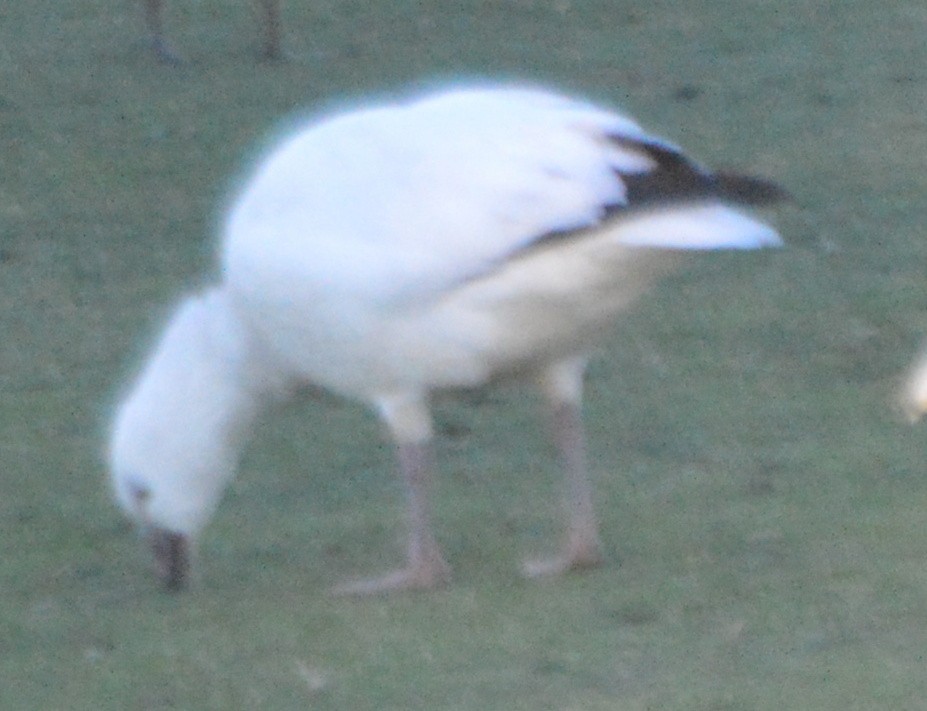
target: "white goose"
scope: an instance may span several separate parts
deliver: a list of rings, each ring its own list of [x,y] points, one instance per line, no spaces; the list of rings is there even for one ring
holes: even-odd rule
[[[192,543],[213,514],[262,403],[300,383],[311,383],[367,404],[381,415],[394,439],[408,495],[409,537],[405,565],[395,573],[341,588],[352,593],[437,586],[450,574],[432,531],[427,490],[431,472],[429,395],[438,390],[479,386],[512,375],[535,383],[546,399],[567,484],[567,522],[564,549],[555,559],[525,565],[528,575],[550,574],[600,563],[599,535],[585,466],[581,402],[585,355],[603,331],[654,279],[676,265],[686,250],[751,249],[781,244],[775,230],[731,205],[770,202],[783,196],[778,188],[760,179],[709,172],[620,113],[542,90],[503,86],[447,90],[406,101],[376,105],[313,121],[280,143],[258,166],[228,213],[222,246],[222,282],[183,301],[116,416],[110,446],[112,482],[118,502],[150,535],[160,575],[170,589],[183,585]]]
[[[900,395],[902,409],[912,423],[919,421],[927,411],[927,348],[916,359],[905,380],[903,389]]]

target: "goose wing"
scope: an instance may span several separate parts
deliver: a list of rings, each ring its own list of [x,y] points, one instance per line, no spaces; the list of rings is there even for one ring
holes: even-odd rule
[[[701,215],[689,221],[672,206],[708,202],[763,203],[782,196],[776,187],[761,180],[706,171],[671,144],[648,134],[627,116],[549,92],[517,88],[482,88],[446,92],[407,102],[357,110],[320,121],[290,137],[263,163],[231,213],[227,232],[226,261],[230,271],[245,271],[260,263],[303,276],[321,287],[367,295],[382,301],[427,298],[469,280],[541,243],[607,228],[618,242],[630,245],[684,249],[753,248],[778,243],[774,230],[736,211],[723,209]]]

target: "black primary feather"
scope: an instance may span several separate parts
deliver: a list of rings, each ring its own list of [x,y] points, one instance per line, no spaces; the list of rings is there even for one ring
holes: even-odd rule
[[[731,172],[711,172],[703,168],[676,149],[660,142],[628,138],[624,136],[608,136],[609,140],[624,149],[643,154],[657,165],[644,173],[623,173],[616,170],[616,174],[626,187],[625,199],[619,203],[604,204],[597,223],[580,227],[546,232],[498,262],[464,281],[468,282],[484,277],[506,262],[523,257],[545,247],[571,239],[580,239],[596,226],[628,215],[639,209],[645,210],[664,205],[713,200],[756,206],[768,205],[790,199],[788,192],[770,180]]]
[[[619,173],[620,177],[627,187],[627,204],[606,206],[607,216],[624,210],[670,203],[713,198],[750,205],[768,205],[788,198],[788,193],[773,182],[765,179],[736,173],[707,171],[674,148],[657,142],[632,139],[621,136],[614,136],[610,139],[622,148],[643,154],[655,163],[656,167],[644,173]]]

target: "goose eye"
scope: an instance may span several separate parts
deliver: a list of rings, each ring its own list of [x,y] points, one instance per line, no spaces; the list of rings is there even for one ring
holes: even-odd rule
[[[143,505],[149,501],[151,497],[151,491],[149,487],[135,481],[132,481],[127,485],[132,498],[137,505]]]

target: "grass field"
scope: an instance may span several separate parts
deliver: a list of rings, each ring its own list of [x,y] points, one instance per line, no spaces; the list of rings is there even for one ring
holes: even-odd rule
[[[247,0],[171,0],[169,22],[174,41],[190,62],[179,68],[159,66],[146,54],[135,0],[37,0],[0,6],[0,707],[4,709],[315,709],[362,710],[917,709],[927,705],[927,431],[904,425],[890,404],[898,379],[927,333],[927,171],[927,10],[918,2],[798,1],[462,0],[456,3],[289,0],[284,8],[290,63],[257,63],[255,15]],[[544,82],[621,106],[711,164],[738,167],[776,178],[795,195],[795,203],[769,214],[791,245],[777,253],[705,256],[663,284],[622,321],[590,370],[588,412],[591,457],[610,563],[594,573],[537,584],[518,578],[520,557],[548,550],[557,535],[557,471],[536,425],[535,400],[514,387],[440,406],[439,535],[457,574],[448,591],[365,600],[333,599],[326,591],[338,581],[388,568],[400,556],[401,501],[390,452],[373,417],[355,404],[334,401],[295,403],[264,418],[239,474],[202,543],[198,583],[187,595],[169,596],[155,586],[146,556],[109,498],[102,454],[111,406],[167,311],[183,291],[213,279],[217,217],[236,176],[275,123],[296,111],[458,76],[509,76]]]

